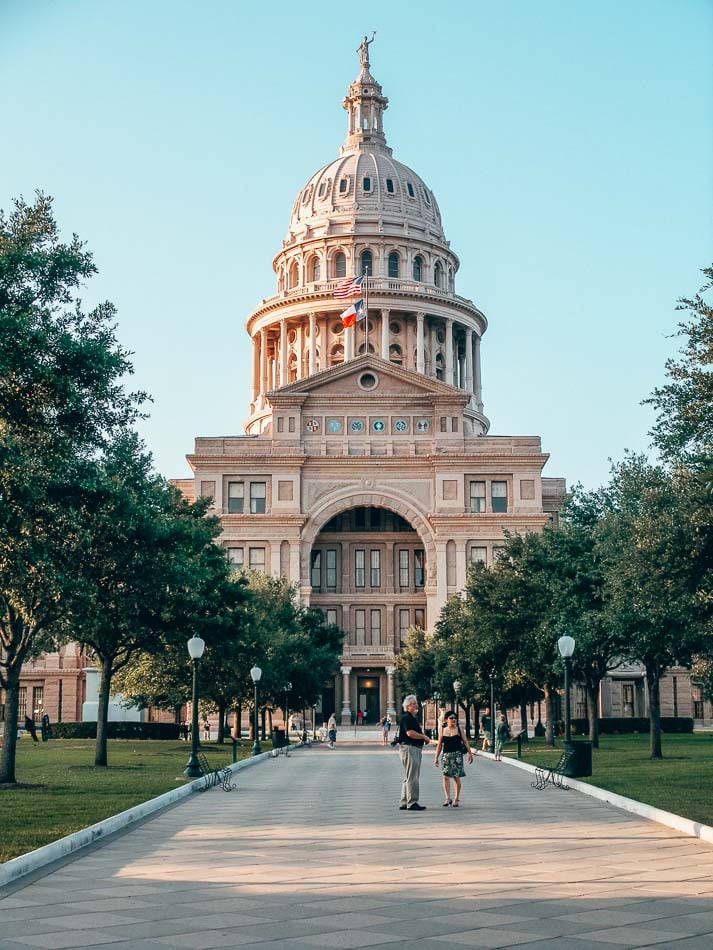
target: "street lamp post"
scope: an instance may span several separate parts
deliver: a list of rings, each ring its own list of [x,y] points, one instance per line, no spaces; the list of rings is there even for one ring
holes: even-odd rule
[[[455,699],[455,710],[458,724],[459,722],[458,698],[461,687],[461,683],[458,679],[453,682],[453,687]]]
[[[200,777],[202,773],[198,760],[199,739],[198,712],[198,681],[197,676],[198,662],[204,653],[205,641],[196,634],[187,643],[189,655],[192,661],[193,668],[192,691],[191,748],[189,759],[183,774],[190,779]]]
[[[571,636],[565,635],[558,639],[558,650],[564,662],[564,681],[565,703],[565,742],[569,743],[571,739],[570,695],[569,684],[571,659],[575,645],[575,641]]]
[[[263,671],[257,666],[255,666],[249,671],[254,684],[254,741],[252,751],[253,756],[261,754],[261,748],[259,738],[258,711],[258,685]]]
[[[285,696],[284,713],[285,735],[286,745],[289,744],[289,728],[288,724],[289,720],[289,712],[288,707],[289,693],[292,687],[291,681],[285,684],[284,690]]]
[[[313,741],[317,741],[316,720],[316,704],[312,704],[313,720]]]
[[[494,754],[495,748],[495,710],[494,683],[496,670],[492,667],[490,674],[490,748]]]
[[[434,703],[435,707],[435,727],[436,737],[438,737],[439,731],[439,716],[438,718],[439,703],[441,696],[440,691],[434,691],[433,696]]]

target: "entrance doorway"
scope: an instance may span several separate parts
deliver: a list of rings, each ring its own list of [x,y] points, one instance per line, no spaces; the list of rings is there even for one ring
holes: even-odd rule
[[[357,713],[360,709],[365,715],[366,724],[373,727],[377,724],[380,717],[380,682],[379,677],[357,677]]]

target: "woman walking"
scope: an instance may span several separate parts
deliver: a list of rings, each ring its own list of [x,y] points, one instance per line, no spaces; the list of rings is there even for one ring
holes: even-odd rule
[[[439,734],[438,743],[435,751],[434,766],[438,767],[440,757],[442,764],[443,786],[445,799],[443,803],[444,807],[459,807],[459,802],[461,790],[461,779],[466,775],[463,764],[463,756],[466,752],[469,765],[473,760],[473,752],[463,730],[458,724],[456,713],[449,710],[445,715]],[[451,799],[450,781],[452,777],[454,784],[454,797]]]
[[[328,735],[328,747],[334,750],[337,736],[337,727],[335,715],[333,713],[329,718],[327,727]]]

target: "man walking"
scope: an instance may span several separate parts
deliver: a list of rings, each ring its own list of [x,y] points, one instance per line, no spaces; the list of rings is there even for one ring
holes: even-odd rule
[[[400,810],[424,811],[426,806],[419,804],[419,781],[423,746],[428,745],[430,741],[423,731],[422,724],[417,717],[418,705],[417,697],[409,694],[402,703],[404,712],[399,721],[399,732],[398,739],[402,764],[404,771],[404,777],[401,794]]]

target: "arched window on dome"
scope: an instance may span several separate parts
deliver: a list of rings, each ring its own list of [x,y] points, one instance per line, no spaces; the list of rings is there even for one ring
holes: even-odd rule
[[[358,355],[363,355],[366,351],[366,347],[364,343],[361,343],[358,348]],[[368,351],[371,355],[375,353],[375,348],[373,344],[369,343],[368,347]]]
[[[442,353],[440,351],[436,357],[436,378],[439,380],[444,380],[445,376],[445,361]]]
[[[314,257],[311,262],[309,272],[309,277],[312,282],[318,282],[321,278],[321,265],[320,261],[318,257]]]
[[[372,276],[373,274],[373,256],[370,250],[365,250],[361,255],[361,275]]]
[[[400,260],[398,252],[390,252],[388,259],[388,278],[399,278],[399,273]]]
[[[434,267],[434,283],[437,288],[442,288],[443,284],[443,269],[441,263],[437,261]]]
[[[346,277],[346,258],[344,253],[340,252],[335,255],[334,262],[334,269],[335,271],[334,276],[337,278]]]
[[[422,281],[423,265],[423,260],[420,256],[416,256],[413,261],[413,279],[417,281]]]
[[[333,345],[330,355],[330,367],[336,366],[342,364],[344,361],[344,348],[342,344]]]
[[[389,348],[389,361],[397,365],[402,365],[403,361],[403,356],[402,351],[400,345],[392,344]]]
[[[297,378],[297,357],[296,353],[292,352],[289,358],[288,362],[287,373],[288,383],[296,382]]]
[[[292,289],[298,287],[299,283],[299,267],[297,261],[295,261],[290,265],[289,276],[289,288]]]
[[[448,267],[448,288],[450,292],[454,292],[454,272],[452,267]]]

